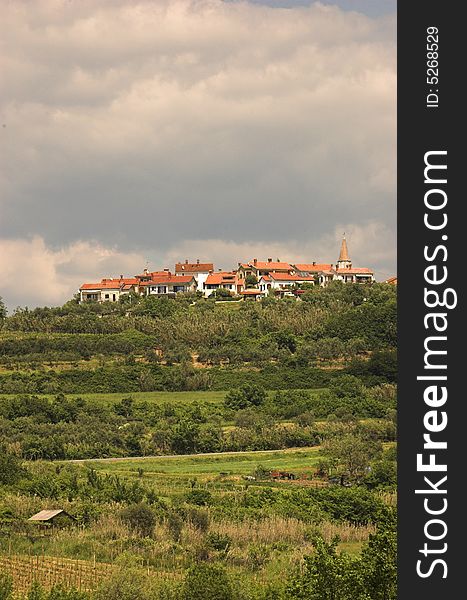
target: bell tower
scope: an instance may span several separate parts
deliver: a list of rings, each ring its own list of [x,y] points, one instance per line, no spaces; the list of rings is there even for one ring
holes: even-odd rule
[[[336,267],[339,269],[347,269],[352,267],[352,263],[349,256],[347,245],[346,238],[344,233],[341,245],[341,247],[338,262],[337,260]]]

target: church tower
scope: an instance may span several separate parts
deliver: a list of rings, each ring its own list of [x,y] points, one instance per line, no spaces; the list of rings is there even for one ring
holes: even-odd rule
[[[339,258],[336,264],[337,269],[347,269],[352,267],[352,263],[349,257],[349,255],[345,236],[345,232],[342,240]]]

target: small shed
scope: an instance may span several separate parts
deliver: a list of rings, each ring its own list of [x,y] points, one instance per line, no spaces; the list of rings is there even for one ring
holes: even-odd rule
[[[35,514],[28,519],[29,522],[33,522],[48,527],[52,527],[56,526],[60,527],[69,524],[76,520],[72,516],[62,509],[56,509],[52,510],[43,510]]]

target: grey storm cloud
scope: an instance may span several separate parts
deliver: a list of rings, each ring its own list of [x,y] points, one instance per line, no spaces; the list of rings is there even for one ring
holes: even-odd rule
[[[317,252],[332,238],[335,244],[342,228],[355,232],[357,257],[390,273],[395,269],[395,92],[395,15],[371,17],[326,4],[280,8],[244,2],[205,0],[116,1],[108,2],[42,0],[10,3],[2,8],[3,49],[0,60],[3,82],[0,109],[1,162],[0,231],[4,269],[16,263],[20,248],[28,248],[52,263],[56,293],[47,297],[59,300],[87,274],[98,276],[95,265],[132,268],[122,257],[163,262],[191,250],[231,263],[248,258],[249,249],[273,248],[292,255],[298,247]],[[108,262],[94,261],[96,252]],[[80,247],[80,261],[71,249]],[[64,290],[64,271],[70,279]]]

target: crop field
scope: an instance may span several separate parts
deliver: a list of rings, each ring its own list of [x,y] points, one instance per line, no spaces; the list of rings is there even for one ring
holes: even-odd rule
[[[104,459],[93,461],[79,461],[83,464],[94,469],[127,477],[137,477],[139,469],[143,469],[143,477],[150,477],[161,475],[199,475],[216,477],[222,474],[231,476],[251,474],[259,464],[269,470],[294,470],[305,471],[313,467],[319,459],[319,446],[310,448],[292,449],[274,451],[212,453],[204,455],[170,456],[112,459]]]

